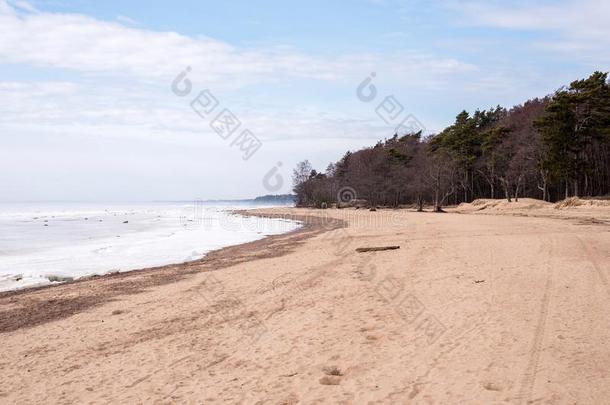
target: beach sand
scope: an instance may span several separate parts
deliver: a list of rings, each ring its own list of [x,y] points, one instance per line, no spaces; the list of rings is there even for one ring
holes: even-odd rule
[[[575,210],[524,206],[516,210],[462,206],[444,214],[420,213],[404,210],[333,210],[277,209],[256,210],[256,214],[298,216],[308,224],[302,230],[215,252],[199,262],[84,280],[63,285],[0,295],[0,403],[109,403],[352,404],[460,403],[477,404],[603,404],[610,398],[610,220],[608,207],[579,207]],[[400,245],[398,250],[356,253],[356,248]]]

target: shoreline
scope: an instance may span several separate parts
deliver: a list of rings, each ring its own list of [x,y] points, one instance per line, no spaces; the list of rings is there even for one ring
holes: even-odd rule
[[[115,205],[71,205],[64,203],[57,207],[45,207],[18,206],[1,213],[0,230],[6,233],[0,245],[0,292],[15,291],[114,273],[156,268],[193,261],[202,258],[211,251],[225,247],[249,242],[273,235],[286,233],[300,227],[298,222],[246,217],[235,213],[236,209],[258,208],[254,206],[205,206],[195,203],[192,207],[176,204],[157,205],[152,203],[119,207]]]
[[[264,218],[279,218],[298,221],[302,224],[298,229],[281,234],[268,236],[254,241],[228,246],[208,252],[203,258],[187,262],[84,277],[63,283],[29,287],[17,290],[0,292],[0,334],[38,325],[70,316],[93,307],[101,305],[121,295],[139,294],[147,288],[174,283],[182,280],[193,274],[221,270],[244,262],[285,255],[297,248],[303,241],[321,233],[346,226],[345,221],[333,219],[329,220],[319,216],[294,214],[288,215],[257,213],[250,210],[233,210],[234,213],[245,216],[256,216]]]

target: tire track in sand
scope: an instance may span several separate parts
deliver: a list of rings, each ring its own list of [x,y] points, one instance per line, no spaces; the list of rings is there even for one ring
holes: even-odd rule
[[[602,270],[597,261],[594,257],[595,257],[591,249],[579,235],[575,235],[576,239],[578,240],[582,247],[584,252],[585,252],[586,258],[591,264],[597,272],[599,278],[603,284],[605,288],[606,293],[610,299],[610,287],[606,273]]]
[[[545,285],[543,297],[541,302],[537,325],[535,331],[534,338],[530,352],[530,356],[526,370],[522,378],[519,396],[520,401],[527,404],[531,402],[531,399],[541,356],[542,344],[545,333],[549,309],[550,299],[550,294],[553,284],[553,277],[554,269],[551,262],[553,251],[554,240],[550,240],[547,255],[547,279]]]

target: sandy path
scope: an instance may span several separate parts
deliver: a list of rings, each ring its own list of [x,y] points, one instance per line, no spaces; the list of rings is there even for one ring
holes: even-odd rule
[[[69,316],[0,333],[0,403],[149,402],[270,404],[469,403],[603,404],[610,398],[610,227],[555,219],[489,215],[412,213],[404,211],[369,211],[327,210],[326,214],[346,221],[350,226],[299,240],[294,249],[235,264],[216,272],[192,272],[167,284],[149,284],[143,292],[113,295],[98,305],[84,307]],[[356,254],[355,247],[397,245],[401,250]],[[0,298],[0,310],[18,305]],[[80,286],[76,284],[64,287],[67,293]],[[303,214],[309,211],[284,210]]]

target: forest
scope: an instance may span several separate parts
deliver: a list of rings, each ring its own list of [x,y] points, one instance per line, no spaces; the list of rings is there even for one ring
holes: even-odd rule
[[[443,206],[473,201],[478,198],[504,198],[511,202],[525,196],[554,202],[571,196],[584,197],[597,197],[610,195],[610,84],[607,73],[595,72],[586,79],[577,80],[546,97],[532,99],[509,109],[500,106],[471,113],[463,111],[458,114],[454,123],[437,134],[426,136],[420,133],[395,134],[371,147],[356,151],[348,151],[337,163],[332,163],[323,171],[315,170],[307,160],[299,163],[292,174],[297,206],[324,207],[348,202],[352,199],[366,200],[368,205],[395,207],[411,204],[421,211],[425,204],[440,212]]]

